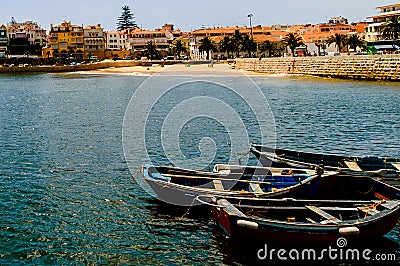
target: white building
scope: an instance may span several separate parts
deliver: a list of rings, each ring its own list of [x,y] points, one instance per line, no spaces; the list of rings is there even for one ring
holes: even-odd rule
[[[383,6],[377,7],[379,10],[378,14],[374,16],[369,17],[367,18],[372,18],[373,22],[366,27],[366,41],[373,41],[382,40],[383,38],[381,33],[383,24],[391,18],[391,17],[396,16],[400,16],[400,3],[396,3],[398,4],[394,4]]]
[[[45,30],[39,26],[36,22],[31,21],[27,21],[22,23],[17,23],[13,18],[12,20],[9,24],[8,22],[8,32],[9,38],[10,40],[19,39],[28,39],[29,46],[30,45],[39,45],[41,46],[45,44],[46,40],[46,30]]]
[[[105,50],[105,33],[104,35],[103,29],[100,24],[92,26],[87,26],[84,30],[84,48],[86,52],[104,52]]]
[[[127,50],[127,35],[126,31],[111,31],[106,33],[106,49],[109,50]]]
[[[332,18],[327,22],[330,24],[348,24],[348,19],[343,17],[344,16],[337,16]]]

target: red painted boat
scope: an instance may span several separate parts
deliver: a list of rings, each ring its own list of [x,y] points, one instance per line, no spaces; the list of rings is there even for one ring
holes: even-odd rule
[[[400,215],[400,200],[307,200],[285,199],[259,199],[237,198],[222,198],[218,199],[207,197],[211,204],[212,215],[219,226],[229,236],[233,238],[245,238],[262,240],[266,242],[276,242],[294,245],[332,245],[342,236],[350,241],[361,241],[373,239],[387,234],[395,227]]]

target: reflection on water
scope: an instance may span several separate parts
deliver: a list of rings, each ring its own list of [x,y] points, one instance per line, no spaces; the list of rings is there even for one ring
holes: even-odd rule
[[[192,210],[172,208],[153,200],[134,182],[125,162],[121,140],[122,123],[125,109],[133,93],[145,78],[121,76],[51,75],[0,76],[0,264],[152,264],[156,265],[177,264],[207,264],[247,265],[266,264],[257,260],[256,251],[261,248],[259,244],[226,239],[211,220],[207,210],[202,210],[196,215]],[[255,77],[256,81],[266,95],[273,110],[277,126],[278,146],[287,148],[346,154],[399,156],[400,89],[398,85],[391,83],[375,83],[332,81],[303,78],[273,78]],[[388,252],[399,251],[399,226],[385,238],[365,244],[371,249]],[[198,127],[188,124],[182,133],[182,139],[186,139],[192,135],[210,135],[213,125],[204,120],[205,125]],[[184,155],[197,156],[199,151],[196,143],[186,142],[182,144]],[[213,139],[215,143],[230,143],[220,131]],[[217,154],[218,161],[227,160],[223,148]],[[252,119],[244,110],[241,115],[250,124]]]

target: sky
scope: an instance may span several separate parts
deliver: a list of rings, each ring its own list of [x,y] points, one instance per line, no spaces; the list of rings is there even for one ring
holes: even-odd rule
[[[45,29],[50,29],[50,23],[58,25],[65,20],[78,25],[92,25],[101,24],[105,30],[115,30],[117,19],[121,12],[121,7],[125,5],[130,6],[137,24],[144,29],[155,29],[166,23],[171,23],[182,30],[187,31],[198,29],[203,26],[208,27],[243,26],[249,24],[248,14],[253,14],[252,25],[299,24],[314,24],[326,22],[331,17],[342,15],[351,22],[365,21],[368,16],[377,14],[376,6],[396,3],[400,0],[305,0],[301,1],[291,0],[279,0],[275,1],[265,0],[202,0],[198,1],[184,0],[94,0],[71,0],[64,2],[59,2],[51,0],[2,0],[0,16],[0,24],[7,24],[13,16],[19,22],[30,20],[37,22]]]

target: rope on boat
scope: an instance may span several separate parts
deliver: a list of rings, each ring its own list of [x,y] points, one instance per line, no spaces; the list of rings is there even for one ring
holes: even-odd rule
[[[365,212],[365,217],[363,218],[367,218],[369,214],[368,210],[373,210],[377,211],[376,208],[380,205],[386,201],[381,200],[383,201],[381,201],[377,202],[370,206],[362,207],[358,208],[362,211]]]
[[[144,165],[141,165],[137,171],[132,177],[133,180],[135,180],[137,176],[141,173],[144,167]]]
[[[195,197],[194,197],[192,202],[190,206],[186,212],[180,217],[175,220],[180,220],[186,217],[190,211],[193,206],[194,202],[197,201],[201,203],[202,204],[214,207],[225,208],[227,207],[219,205],[218,205],[207,202],[209,201],[205,201],[199,198],[202,197],[212,197],[214,199],[216,198],[211,196],[205,195],[199,195]]]
[[[222,208],[226,208],[226,206],[219,205],[217,204],[213,204],[207,201],[205,201],[199,198],[202,197],[209,197],[213,199],[214,201],[215,197],[207,195],[199,195],[195,197],[194,200],[196,200],[202,204],[207,205],[213,207]]]
[[[241,159],[246,156],[250,154],[251,150],[252,149],[248,149],[246,152],[246,153],[243,154],[238,157],[238,164],[241,165]]]
[[[190,211],[196,199],[197,198],[193,198],[192,202],[189,207],[188,209],[181,217],[177,218],[176,219],[176,220],[180,220],[186,217]]]
[[[371,187],[368,191],[364,192],[362,191],[358,191],[356,192],[362,194],[366,195],[370,194],[374,189],[374,188],[372,185]]]

